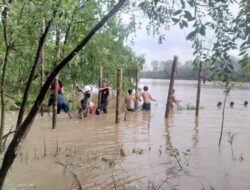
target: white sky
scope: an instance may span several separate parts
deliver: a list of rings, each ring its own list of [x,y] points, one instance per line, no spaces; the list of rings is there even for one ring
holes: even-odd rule
[[[135,52],[139,55],[141,54],[145,54],[146,63],[146,67],[151,67],[151,62],[155,60],[161,61],[172,60],[175,54],[179,57],[179,62],[184,63],[189,60],[192,60],[193,55],[192,57],[193,50],[191,47],[191,42],[187,41],[186,40],[186,36],[189,32],[185,29],[186,30],[180,30],[178,26],[173,26],[170,30],[166,30],[165,37],[165,39],[162,44],[159,44],[158,39],[158,37],[153,37],[148,35],[145,29],[141,29],[139,32],[138,30],[135,38],[134,36],[134,42],[133,46],[131,45],[130,45]]]
[[[192,42],[186,40],[186,36],[191,30],[190,28],[186,28],[181,30],[178,25],[174,26],[170,26],[170,30],[165,30],[165,39],[162,44],[158,44],[158,37],[155,37],[148,35],[145,28],[138,30],[134,38],[132,34],[134,44],[132,46],[130,43],[130,38],[127,42],[129,45],[136,53],[138,55],[144,54],[146,60],[145,69],[151,69],[151,62],[155,60],[161,61],[172,60],[175,54],[177,55],[181,64],[184,64],[185,62],[193,59],[193,55]],[[236,6],[232,6],[232,12],[237,13],[238,11],[238,5],[234,5]],[[238,51],[231,51],[230,54],[234,56],[238,56]],[[122,16],[126,22],[127,17],[124,13]]]

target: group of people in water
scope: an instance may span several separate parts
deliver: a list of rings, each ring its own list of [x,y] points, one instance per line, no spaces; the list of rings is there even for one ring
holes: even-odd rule
[[[80,106],[79,111],[80,118],[89,116],[87,115],[95,113],[97,116],[102,112],[107,114],[108,99],[111,94],[111,90],[107,80],[103,80],[101,89],[99,87],[100,99],[100,103],[97,107],[93,101],[92,103],[92,90],[91,86],[87,85],[82,89],[76,82],[75,84],[76,88],[79,93]],[[134,94],[132,89],[129,89],[126,97],[125,98],[125,102],[127,111],[131,112],[135,112],[137,108],[138,101],[141,101],[141,97],[143,99],[142,110],[151,110],[151,101],[156,101],[151,95],[147,86],[143,86],[143,92],[137,96]],[[51,85],[51,92],[49,101],[48,106],[51,107],[55,101],[54,100],[55,94],[54,94],[57,89],[57,114],[60,114],[61,110],[68,114],[70,118],[72,118],[72,114],[67,102],[63,96],[64,88],[62,83],[59,79],[56,89],[54,85],[54,81]],[[175,93],[174,89],[173,89],[170,96],[170,106],[173,107],[173,104],[181,101],[176,99],[174,93]]]

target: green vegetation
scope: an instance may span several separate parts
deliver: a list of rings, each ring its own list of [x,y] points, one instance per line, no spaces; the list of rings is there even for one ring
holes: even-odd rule
[[[109,167],[110,168],[115,166],[115,160],[114,159],[110,159],[103,157],[102,157],[101,161],[102,159],[102,161],[107,163]]]

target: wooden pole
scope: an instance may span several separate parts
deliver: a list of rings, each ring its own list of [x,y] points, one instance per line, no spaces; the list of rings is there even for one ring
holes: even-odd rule
[[[196,113],[195,111],[196,118],[199,114],[200,100],[201,86],[202,71],[202,63],[201,61],[199,65],[198,78],[197,91],[196,106]]]
[[[122,69],[118,69],[117,72],[117,89],[116,104],[116,124],[120,122],[120,109],[121,105],[120,107],[122,92]]]
[[[44,56],[45,52],[44,47],[44,43],[41,49],[40,58],[40,81],[41,79],[40,84],[40,88],[42,88],[44,81]],[[42,34],[45,32],[46,23],[45,25],[45,18],[43,18],[42,21],[42,32],[41,30]],[[42,104],[40,109],[41,115],[42,117],[44,114],[44,105]]]
[[[135,88],[136,92],[135,91],[136,98],[136,102],[135,107],[137,110],[138,106],[138,99],[137,101],[138,95],[138,86],[140,75],[140,71],[139,67],[137,67],[136,76],[136,90]]]
[[[54,80],[54,84],[53,82],[54,88],[54,97],[53,95],[54,103],[51,105],[53,106],[53,110],[52,125],[52,129],[55,129],[56,128],[57,118],[57,89],[58,81],[58,77],[57,75],[55,79]],[[60,32],[61,31],[57,30],[56,35],[56,66],[60,61]]]
[[[103,87],[102,86],[103,76],[103,67],[100,67],[99,72],[99,88]],[[100,106],[101,102],[101,93],[99,90],[98,97],[98,108]]]
[[[172,67],[171,77],[169,87],[168,94],[167,103],[166,107],[165,118],[168,118],[170,103],[170,98],[171,92],[174,86],[175,75],[176,71],[176,67],[178,60],[178,56],[174,56],[174,59]]]

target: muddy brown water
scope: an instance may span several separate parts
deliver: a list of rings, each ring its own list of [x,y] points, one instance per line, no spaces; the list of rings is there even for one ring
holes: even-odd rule
[[[168,80],[142,80],[139,86],[148,85],[150,91],[157,102],[153,103],[151,112],[144,112],[139,110],[135,113],[127,113],[127,120],[123,122],[124,112],[121,117],[122,121],[119,125],[114,125],[115,117],[112,104],[108,114],[94,115],[82,120],[77,119],[77,113],[73,119],[69,120],[66,114],[60,114],[58,118],[58,125],[56,130],[51,130],[51,117],[47,115],[43,117],[38,116],[21,148],[17,157],[8,175],[4,189],[50,189],[55,190],[78,189],[78,180],[83,189],[95,190],[112,189],[170,189],[193,190],[210,189],[245,190],[250,189],[250,128],[249,124],[250,120],[249,112],[250,107],[244,107],[242,103],[246,100],[250,101],[249,84],[241,84],[239,88],[233,90],[230,95],[226,107],[225,128],[221,148],[218,147],[218,142],[220,130],[222,109],[216,107],[217,101],[223,101],[223,90],[217,86],[207,84],[202,86],[201,105],[205,108],[200,111],[199,119],[195,120],[194,111],[186,110],[172,112],[168,120],[164,119],[166,97],[168,90]],[[195,106],[196,90],[196,81],[176,81],[175,86],[177,98],[182,100],[181,105],[185,107],[188,103]],[[8,113],[7,123],[8,127],[15,123],[16,113]],[[235,135],[231,146],[229,142],[229,131]],[[235,102],[234,108],[229,107],[230,100]],[[173,152],[173,148],[177,149],[180,156]]]

